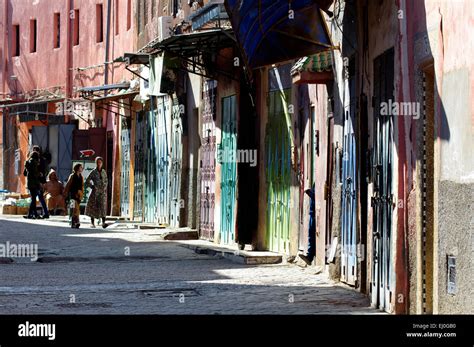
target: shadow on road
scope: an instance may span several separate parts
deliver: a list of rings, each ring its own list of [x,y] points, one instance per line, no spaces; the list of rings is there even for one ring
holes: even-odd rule
[[[1,219],[0,224],[0,243],[32,243],[38,245],[38,260],[33,262],[28,259],[13,259],[12,263],[0,264],[0,314],[215,314],[338,314],[379,313],[370,308],[366,297],[352,290],[329,283],[324,276],[311,274],[311,268],[304,269],[291,265],[264,265],[256,266],[239,264],[220,257],[198,254],[182,246],[182,242],[157,240],[137,230],[70,229],[66,226],[49,225],[54,223],[45,221],[30,223]]]

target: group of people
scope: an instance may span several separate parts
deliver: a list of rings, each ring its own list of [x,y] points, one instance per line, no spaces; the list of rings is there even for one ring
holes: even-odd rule
[[[39,146],[34,146],[31,154],[25,164],[25,169],[24,174],[27,178],[27,186],[30,192],[31,198],[31,202],[28,215],[23,217],[32,219],[41,218],[49,218],[50,213],[54,211],[60,211],[64,216],[66,209],[66,200],[69,200],[71,212],[71,228],[80,228],[80,204],[83,199],[85,188],[91,188],[92,190],[86,205],[85,214],[91,218],[91,227],[96,228],[95,219],[102,223],[102,227],[106,229],[107,193],[107,189],[108,181],[107,174],[103,166],[103,158],[98,156],[95,160],[96,167],[85,180],[82,175],[83,169],[82,164],[78,163],[73,167],[73,171],[69,177],[65,187],[58,179],[56,172],[52,169],[45,180],[46,157],[42,155],[41,150]],[[305,191],[310,199],[310,218],[308,234],[308,250],[306,254],[299,254],[300,258],[309,265],[312,263],[316,253],[315,241],[316,237],[315,233],[316,229],[314,217],[315,211],[315,189],[314,184],[312,188]],[[43,209],[43,217],[38,216],[36,206],[36,199],[38,198]]]
[[[33,146],[31,154],[25,164],[24,174],[27,178],[27,187],[31,196],[31,202],[28,215],[23,218],[32,219],[49,218],[52,213],[66,214],[66,201],[69,201],[71,212],[71,228],[80,228],[80,204],[84,196],[84,192],[86,188],[91,188],[91,192],[86,205],[85,214],[91,218],[91,227],[95,228],[95,220],[97,219],[102,223],[102,227],[106,229],[107,197],[107,189],[108,181],[107,174],[103,166],[103,158],[98,156],[95,160],[96,166],[85,180],[82,175],[83,169],[82,164],[78,163],[73,167],[73,171],[69,177],[65,186],[59,180],[55,170],[51,169],[47,177],[45,173],[47,162],[47,157],[43,155],[39,146]],[[38,215],[36,204],[37,198],[41,205],[43,212],[42,216]]]

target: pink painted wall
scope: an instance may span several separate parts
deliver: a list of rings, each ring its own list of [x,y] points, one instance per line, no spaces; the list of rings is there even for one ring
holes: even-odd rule
[[[431,59],[434,63],[435,85],[435,101],[434,120],[435,124],[434,165],[434,239],[433,304],[433,312],[442,314],[459,313],[470,313],[474,309],[471,298],[472,278],[472,264],[469,232],[472,218],[467,206],[472,203],[472,191],[474,183],[474,158],[471,153],[474,142],[474,64],[471,59],[474,53],[474,45],[469,32],[474,25],[474,14],[471,0],[457,1],[426,0],[422,6],[418,6],[408,1],[409,24],[408,29],[410,75],[405,82],[410,88],[412,101],[417,98],[415,91],[419,86],[418,74],[424,62]],[[456,295],[447,294],[447,268],[446,259],[448,254],[456,256]],[[420,142],[411,142],[411,154],[416,153]],[[413,219],[416,211],[412,210],[409,214],[409,220]],[[410,168],[414,175],[416,168],[413,162]],[[415,127],[416,120],[411,125]]]
[[[41,89],[59,87],[61,93],[65,94],[67,63],[67,39],[68,17],[66,1],[46,0],[41,1],[25,0],[7,1],[4,5],[9,9],[5,13],[5,7],[0,8],[0,34],[9,36],[9,40],[4,42],[1,48],[3,57],[2,62],[6,61],[2,68],[2,92],[30,92],[34,89]],[[72,69],[105,63],[105,58],[107,11],[107,0],[92,1],[86,0],[75,0],[73,8],[79,10],[79,45],[72,47]],[[126,26],[127,1],[118,1],[112,0],[110,31],[109,61],[128,52],[134,52],[136,47],[136,41],[134,36],[133,15],[131,28],[127,30]],[[73,87],[92,86],[104,84],[104,69],[103,66],[80,72],[73,70]],[[131,79],[132,75],[119,64],[109,66],[110,77],[108,83],[115,83],[127,79]],[[96,4],[103,4],[103,42],[96,42]],[[20,25],[20,57],[11,57],[12,41],[12,25]],[[37,51],[30,54],[30,22],[33,18],[37,20]],[[60,13],[60,48],[53,48],[54,25],[53,21],[54,13]],[[119,31],[117,35],[115,31],[116,25],[116,4],[119,4]],[[7,78],[12,75],[16,75],[19,79],[16,83]],[[4,82],[7,87],[3,90]]]
[[[50,90],[60,97],[66,96],[68,72],[71,80],[72,97],[76,98],[80,96],[76,89],[87,86],[96,86],[129,81],[135,77],[124,68],[124,64],[118,63],[108,65],[108,80],[105,81],[105,64],[106,56],[108,0],[78,0],[70,1],[44,0],[40,1],[30,0],[5,0],[0,7],[0,34],[2,38],[0,42],[0,101],[7,94],[16,94],[12,97],[18,102],[34,98],[33,89]],[[126,52],[135,52],[137,44],[132,6],[128,16],[127,0],[111,0],[109,35],[110,40],[108,61],[112,61]],[[79,45],[73,45],[74,19],[69,23],[68,3],[73,4],[72,9],[79,9]],[[13,40],[12,29],[13,25],[20,25],[20,56],[12,57]],[[30,22],[33,18],[37,22],[37,52],[30,52]],[[105,114],[102,125],[113,131],[115,143],[118,143],[118,128],[114,122],[114,116]],[[103,38],[102,42],[97,42],[97,22],[96,7],[99,3],[103,5],[102,18]],[[60,13],[60,48],[54,48],[54,13]],[[88,128],[87,124],[80,120],[80,128]],[[21,147],[24,152],[28,144],[21,142]],[[17,81],[10,80],[12,75],[17,76]],[[126,26],[130,15],[130,29]],[[71,53],[68,66],[68,49]],[[132,5],[136,1],[129,1]]]
[[[66,17],[62,2],[49,0],[33,5],[34,1],[21,0],[13,2],[8,0],[4,2],[8,9],[2,13],[2,28],[9,39],[3,42],[4,48],[9,54],[4,57],[6,74],[2,76],[7,87],[5,92],[25,92],[34,89],[57,86],[65,87],[65,61],[64,57],[65,47],[65,35],[61,35],[61,49],[53,50],[53,12],[62,12],[61,25],[65,30]],[[11,57],[13,34],[12,36],[12,25],[20,25],[20,57]],[[30,19],[37,19],[37,53],[30,53]],[[12,75],[16,75],[19,79],[16,83],[7,78]]]

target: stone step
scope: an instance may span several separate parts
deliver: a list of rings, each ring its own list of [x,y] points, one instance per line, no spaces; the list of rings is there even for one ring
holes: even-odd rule
[[[199,254],[204,254],[212,256],[219,256],[230,260],[237,263],[248,265],[277,264],[282,263],[283,260],[282,255],[273,252],[263,251],[253,251],[237,250],[217,245],[207,244],[191,244],[182,244],[182,246],[190,249]]]
[[[167,232],[163,235],[163,240],[198,240],[199,238],[198,232],[195,230],[181,230],[183,231],[178,230],[174,231],[175,230]]]
[[[166,226],[162,224],[144,223],[137,223],[136,225],[138,229],[146,230],[153,229],[165,229],[166,227]]]

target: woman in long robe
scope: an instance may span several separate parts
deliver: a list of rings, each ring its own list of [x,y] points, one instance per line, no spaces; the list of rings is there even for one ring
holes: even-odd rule
[[[95,229],[95,219],[98,219],[102,221],[102,227],[106,229],[105,219],[107,211],[107,189],[108,181],[107,174],[103,166],[103,157],[97,157],[95,161],[96,165],[95,169],[91,171],[85,182],[86,188],[91,188],[92,190],[87,203],[85,211],[85,214],[91,218],[91,227]]]

